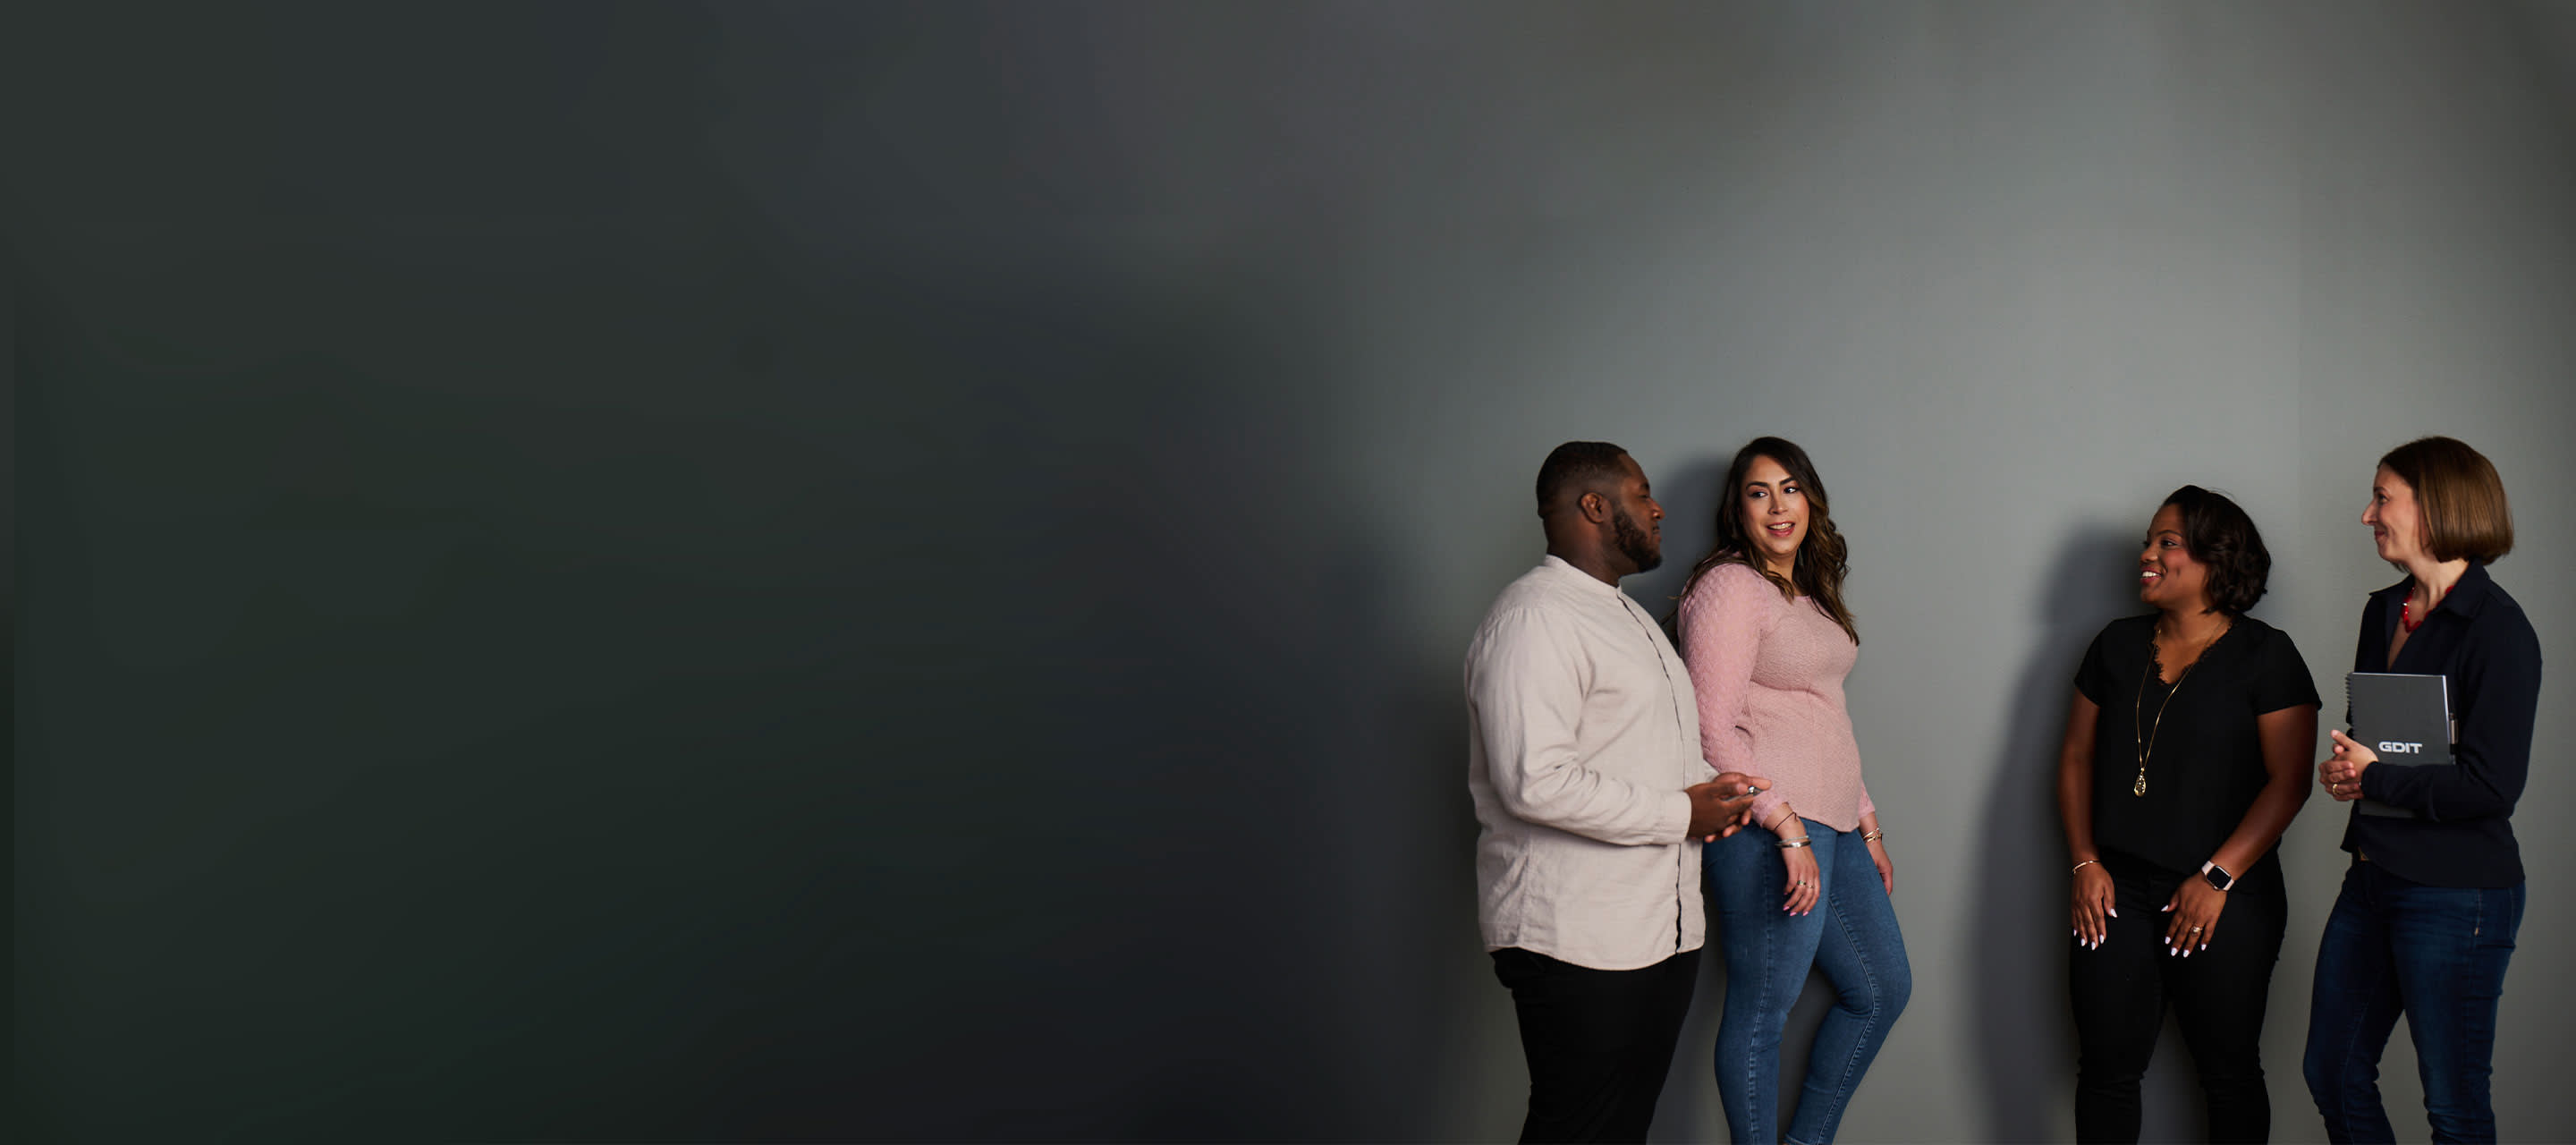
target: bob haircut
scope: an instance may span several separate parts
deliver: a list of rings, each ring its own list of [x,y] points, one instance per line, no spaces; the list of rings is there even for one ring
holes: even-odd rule
[[[2180,508],[2185,551],[2208,568],[2206,594],[2213,609],[2229,616],[2241,616],[2265,595],[2271,558],[2255,524],[2239,505],[2223,495],[2192,484],[2175,489],[2159,506]]]
[[[2492,462],[2465,443],[2446,436],[2427,436],[2393,449],[2378,462],[2413,489],[2419,508],[2423,549],[2437,561],[2466,560],[2483,565],[2505,556],[2513,547],[2513,527],[2505,490]]]

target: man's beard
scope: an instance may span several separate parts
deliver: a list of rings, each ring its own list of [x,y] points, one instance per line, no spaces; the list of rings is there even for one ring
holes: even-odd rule
[[[1655,536],[1639,526],[1622,506],[1614,514],[1614,541],[1619,551],[1633,563],[1637,572],[1651,571],[1661,564],[1660,544]]]

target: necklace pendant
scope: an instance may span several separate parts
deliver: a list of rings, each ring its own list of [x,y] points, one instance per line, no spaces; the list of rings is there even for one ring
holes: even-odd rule
[[[2143,797],[2147,789],[2147,781],[2143,773],[2136,781],[2132,789],[2132,796]]]

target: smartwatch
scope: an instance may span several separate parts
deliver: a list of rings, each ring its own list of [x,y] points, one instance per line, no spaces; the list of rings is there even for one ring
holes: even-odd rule
[[[2205,862],[2200,869],[2201,875],[2213,889],[2223,892],[2230,890],[2236,878],[2223,868],[2218,866],[2213,862]]]

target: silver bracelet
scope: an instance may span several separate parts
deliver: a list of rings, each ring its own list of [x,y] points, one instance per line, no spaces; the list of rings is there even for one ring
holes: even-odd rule
[[[1785,839],[1776,844],[1782,850],[1798,849],[1811,846],[1813,839],[1803,836],[1793,840]]]
[[[2098,865],[2099,859],[2088,859],[2075,864],[2070,870],[2070,874],[2077,872],[2087,866],[2094,865]]]

